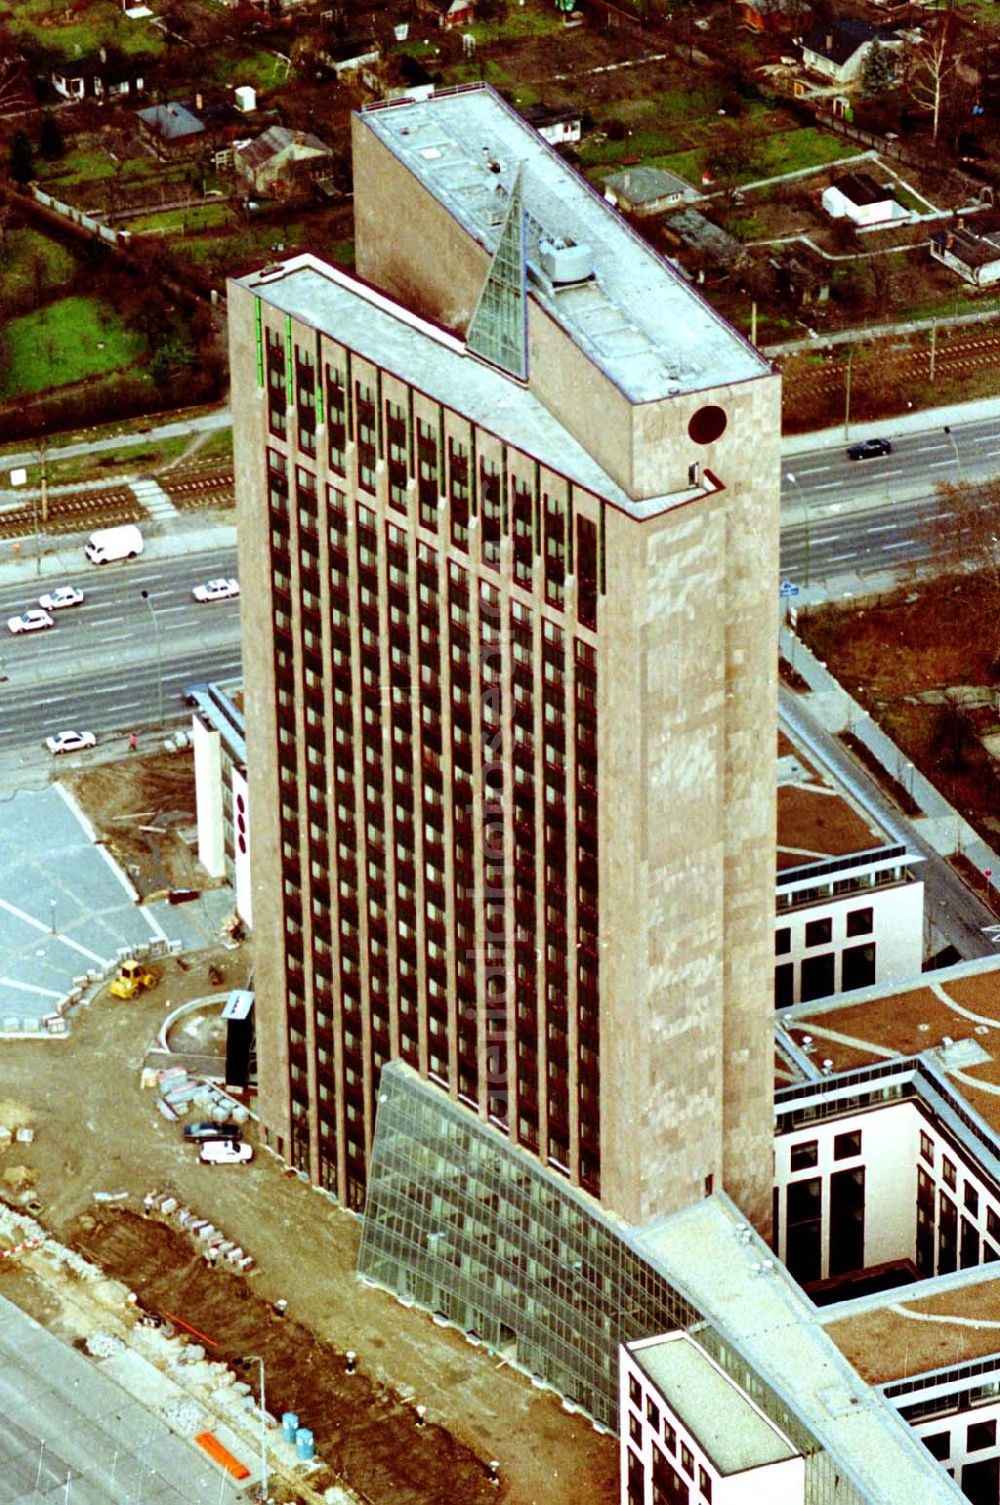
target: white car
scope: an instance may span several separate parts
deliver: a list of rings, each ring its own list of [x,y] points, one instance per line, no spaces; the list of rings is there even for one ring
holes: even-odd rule
[[[7,624],[8,630],[12,633],[31,632],[53,627],[54,623],[52,616],[45,610],[35,608],[8,619]]]
[[[196,587],[192,591],[193,598],[199,602],[208,602],[226,600],[237,598],[240,594],[240,588],[237,579],[218,577],[210,580]]]
[[[39,606],[50,612],[61,609],[81,605],[84,601],[84,592],[72,586],[60,586],[51,592],[43,595],[39,599]]]
[[[208,1140],[202,1144],[199,1156],[200,1162],[208,1164],[232,1164],[249,1162],[253,1156],[252,1146],[243,1142],[224,1139]]]
[[[92,732],[80,732],[73,730],[66,730],[48,737],[45,745],[53,755],[75,752],[95,747],[97,743],[96,735]]]

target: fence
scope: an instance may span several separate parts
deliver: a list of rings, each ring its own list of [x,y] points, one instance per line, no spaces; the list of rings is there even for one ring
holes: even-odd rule
[[[38,203],[114,247],[127,246],[131,238],[130,231],[117,231],[102,223],[93,216],[57,199],[43,191],[35,183],[30,188],[31,195]]]

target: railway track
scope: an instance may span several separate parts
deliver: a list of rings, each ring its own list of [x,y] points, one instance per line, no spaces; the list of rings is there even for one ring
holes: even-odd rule
[[[930,383],[932,376],[932,348],[923,337],[918,345],[857,350],[851,363],[851,382],[859,390],[876,390],[900,381]],[[1000,367],[1000,334],[978,334],[966,337],[960,335],[938,341],[933,354],[933,374],[936,380],[962,376]],[[847,361],[839,359],[816,366],[793,356],[783,367],[786,403],[833,396],[844,392],[847,379]]]

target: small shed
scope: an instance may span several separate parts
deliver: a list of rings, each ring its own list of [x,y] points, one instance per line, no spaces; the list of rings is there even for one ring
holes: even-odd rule
[[[581,138],[581,116],[579,111],[568,107],[555,107],[539,103],[525,106],[522,111],[523,116],[546,141],[553,145],[578,142]]]
[[[660,168],[637,166],[609,175],[604,181],[604,198],[614,207],[641,217],[658,214],[680,206],[699,197],[693,188],[678,176]]]
[[[417,0],[417,13],[433,21],[440,27],[450,29],[458,27],[466,27],[475,21],[475,0]]]
[[[866,226],[905,221],[910,218],[909,212],[896,201],[890,188],[879,184],[867,173],[845,173],[834,180],[823,193],[821,201],[825,211],[834,219],[848,219],[860,226]]]
[[[968,228],[961,217],[953,228],[940,230],[930,237],[930,251],[932,258],[949,268],[971,285],[979,287],[992,285],[1000,281],[1000,220],[992,217],[978,222],[975,230]]]

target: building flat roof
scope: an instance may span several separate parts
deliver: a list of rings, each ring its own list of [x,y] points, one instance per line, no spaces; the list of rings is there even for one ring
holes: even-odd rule
[[[808,863],[870,850],[886,838],[871,816],[853,804],[842,789],[804,747],[783,731],[779,733],[778,754],[777,827],[777,864],[779,872]]]
[[[749,1400],[740,1387],[727,1376],[687,1334],[676,1333],[627,1345],[633,1359],[651,1379],[669,1406],[701,1445],[721,1474],[727,1475],[792,1458],[797,1455],[785,1437]]]
[[[749,1363],[788,1404],[827,1449],[863,1497],[888,1505],[932,1505],[964,1498],[954,1481],[932,1461],[911,1428],[859,1377],[824,1328],[815,1309],[757,1236],[749,1232],[729,1200],[717,1194],[634,1232],[632,1242],[710,1317]]]
[[[400,101],[365,108],[359,118],[475,239],[493,254],[519,167],[523,167],[523,199],[526,212],[530,292],[578,346],[632,402],[642,403],[771,374],[769,362],[718,314],[521,117],[485,85],[440,92],[424,102]],[[556,290],[541,266],[539,241],[559,239],[590,248],[594,276],[589,281]]]
[[[515,380],[467,353],[461,340],[419,318],[387,296],[310,254],[303,254],[234,281],[276,309],[316,328],[517,448],[637,518],[646,518],[704,493],[701,488],[637,502],[618,486],[539,400]]]
[[[794,1005],[780,1011],[780,1021],[798,1043],[808,1033],[817,1044],[817,1053],[832,1060],[835,1073],[874,1063],[911,1056],[939,1047],[942,1041],[974,1039],[982,1049],[982,1058],[973,1062],[943,1052],[938,1064],[952,1079],[957,1091],[997,1134],[1000,1130],[1000,958],[992,956],[961,963],[915,979],[911,983],[880,988],[876,986],[829,1000]]]

